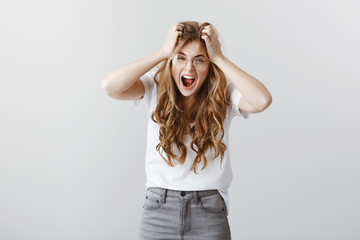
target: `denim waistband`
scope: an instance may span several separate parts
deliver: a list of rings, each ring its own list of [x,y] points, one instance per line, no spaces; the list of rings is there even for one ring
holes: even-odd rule
[[[176,198],[183,197],[187,195],[192,195],[196,198],[198,197],[200,198],[210,196],[215,194],[219,194],[218,190],[216,189],[207,190],[193,191],[187,191],[175,190],[157,187],[149,187],[148,190],[161,196],[165,197]]]

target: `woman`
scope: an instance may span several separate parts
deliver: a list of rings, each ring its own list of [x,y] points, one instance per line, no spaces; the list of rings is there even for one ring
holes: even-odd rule
[[[146,168],[146,194],[142,219],[140,226],[140,239],[231,239],[228,221],[228,191],[232,178],[232,174],[228,144],[228,132],[231,120],[235,116],[248,117],[248,113],[257,113],[266,109],[272,102],[271,94],[262,83],[236,66],[222,54],[221,45],[214,27],[209,23],[200,24],[196,22],[188,21],[174,24],[169,31],[163,46],[159,52],[115,69],[102,80],[102,88],[111,97],[121,100],[134,100],[135,106],[145,108],[149,114],[145,168]],[[159,69],[151,70],[163,61]],[[225,75],[230,79],[228,82]]]

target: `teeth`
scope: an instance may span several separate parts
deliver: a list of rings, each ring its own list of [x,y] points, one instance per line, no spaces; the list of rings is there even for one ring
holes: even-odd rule
[[[182,76],[185,78],[190,79],[194,79],[194,77],[188,76]]]

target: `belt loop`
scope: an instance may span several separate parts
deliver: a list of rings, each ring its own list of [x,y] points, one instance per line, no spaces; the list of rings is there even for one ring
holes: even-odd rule
[[[167,202],[166,201],[167,189],[165,188],[163,192],[162,201],[163,204]]]
[[[195,205],[198,205],[199,203],[199,199],[198,192],[196,191],[192,192],[194,193],[195,203]]]

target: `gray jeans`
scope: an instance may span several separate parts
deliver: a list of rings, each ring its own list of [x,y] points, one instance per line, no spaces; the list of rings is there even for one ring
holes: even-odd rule
[[[142,218],[140,224],[140,240],[153,240],[157,239],[170,240],[227,240],[231,239],[230,229],[227,217],[226,207],[223,199],[217,190],[193,191],[179,191],[160,188],[149,188],[146,193]]]

